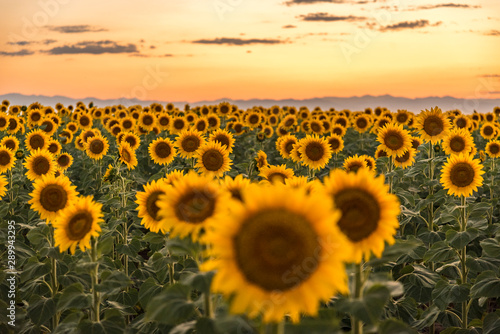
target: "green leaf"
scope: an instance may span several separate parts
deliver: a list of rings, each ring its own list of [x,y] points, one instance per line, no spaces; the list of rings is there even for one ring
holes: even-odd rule
[[[483,321],[483,334],[493,334],[500,333],[500,311],[495,311],[497,312],[487,314]]]
[[[456,249],[461,249],[466,246],[472,241],[482,234],[480,231],[474,228],[468,228],[466,231],[460,232],[453,230],[448,230],[446,233],[446,240],[450,245]]]
[[[410,327],[408,325],[401,321],[396,319],[389,319],[384,321],[379,325],[379,329],[378,333],[383,334],[418,334],[418,332]]]
[[[196,306],[189,300],[189,296],[191,293],[191,288],[187,286],[179,284],[174,284],[166,289],[165,291],[151,299],[146,308],[146,319],[159,322],[159,323],[173,325],[178,324],[187,320],[196,314]]]
[[[187,272],[181,276],[181,282],[192,287],[200,292],[205,293],[209,292],[212,279],[214,275],[213,271],[208,272],[204,272],[192,273]]]
[[[407,240],[397,239],[394,244],[386,247],[380,258],[373,258],[367,263],[371,266],[380,266],[385,263],[392,262],[398,260],[401,256],[406,255],[418,247],[423,245],[422,241],[418,239],[412,238]]]
[[[416,321],[411,325],[419,330],[430,326],[435,322],[438,317],[440,313],[440,311],[436,305],[432,305],[422,313],[422,317],[417,321]]]
[[[478,276],[474,284],[471,289],[471,294],[472,298],[487,297],[500,297],[500,279],[495,272],[491,271],[485,271]]]
[[[218,334],[215,324],[213,319],[208,318],[204,317],[200,317],[196,323],[195,330],[196,328],[196,333],[203,334]]]
[[[444,262],[456,256],[456,252],[443,241],[439,241],[432,245],[432,246],[425,254],[423,259],[426,263],[433,262],[435,263],[440,262]]]
[[[52,318],[56,312],[56,305],[53,299],[49,298],[41,297],[41,299],[30,305],[27,309],[27,313],[31,320],[38,326],[42,325]]]
[[[483,250],[483,255],[494,258],[500,258],[500,244],[498,240],[496,239],[490,238],[481,241],[480,244]]]
[[[157,284],[155,279],[152,276],[144,281],[139,290],[138,299],[144,309],[146,306],[153,297],[157,295],[161,292],[163,288],[161,285]]]
[[[337,304],[338,309],[351,314],[367,324],[375,324],[379,319],[383,312],[386,303],[390,297],[390,292],[385,286],[378,284],[374,284],[373,286],[366,290],[361,299],[349,299],[347,298],[339,300]]]
[[[478,258],[467,255],[466,262],[467,268],[471,270],[470,271],[478,273],[485,272],[483,271],[489,270],[493,271],[498,272],[500,268],[500,259],[498,258],[486,257],[482,257]]]
[[[108,271],[103,271],[101,274],[101,283],[96,286],[96,290],[101,292],[105,292],[111,294],[116,291],[129,286],[132,282],[127,275],[120,271],[116,270],[112,272]]]
[[[78,326],[79,331],[83,334],[123,334],[124,332],[123,325],[112,321],[106,320],[99,322],[92,322],[88,320],[83,320]]]
[[[469,293],[470,289],[470,285],[468,284],[459,285],[455,284],[450,284],[445,280],[440,280],[436,285],[432,293],[432,299],[436,306],[438,306],[441,311],[443,311],[447,308],[450,303],[460,303],[468,300]]]
[[[60,311],[73,308],[80,309],[90,307],[91,303],[91,295],[83,293],[83,285],[79,283],[75,283],[67,287],[62,291],[57,304],[57,311]]]

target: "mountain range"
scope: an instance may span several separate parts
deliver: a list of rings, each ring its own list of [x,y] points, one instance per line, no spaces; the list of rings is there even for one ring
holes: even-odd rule
[[[475,111],[483,113],[492,111],[495,107],[500,106],[500,98],[496,99],[462,99],[449,96],[416,98],[395,97],[390,95],[374,96],[369,95],[348,97],[324,97],[304,99],[283,99],[279,100],[267,99],[236,100],[227,98],[209,101],[188,102],[184,101],[163,101],[153,100],[147,101],[135,99],[109,99],[105,100],[90,97],[78,99],[62,96],[27,95],[15,93],[0,95],[0,100],[9,100],[12,105],[28,105],[34,102],[38,102],[46,106],[53,106],[57,103],[61,103],[66,106],[81,101],[87,105],[92,102],[96,106],[101,107],[120,104],[127,106],[139,104],[145,106],[155,102],[163,104],[171,102],[178,108],[183,109],[185,104],[192,106],[213,105],[225,101],[236,105],[243,110],[255,106],[270,107],[274,105],[299,107],[305,106],[311,109],[319,107],[325,110],[332,108],[336,110],[348,109],[354,111],[363,110],[367,108],[384,107],[392,111],[403,109],[417,113],[422,110],[437,106],[444,110],[458,109],[465,113],[469,114]]]

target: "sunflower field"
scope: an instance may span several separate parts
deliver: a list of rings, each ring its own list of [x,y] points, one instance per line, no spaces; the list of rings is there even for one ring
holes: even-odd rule
[[[463,114],[460,110],[443,111],[437,106],[416,114],[405,110],[391,111],[380,107],[359,111],[279,106],[243,110],[229,103],[180,109],[172,104],[97,107],[79,102],[74,106],[12,105],[6,100],[0,105],[0,267],[0,333],[375,333],[500,333],[500,176],[500,120],[500,107],[486,113]]]

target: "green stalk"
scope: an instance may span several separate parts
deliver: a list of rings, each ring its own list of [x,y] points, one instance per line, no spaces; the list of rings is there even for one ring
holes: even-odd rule
[[[355,264],[355,276],[354,295],[355,299],[359,299],[362,298],[362,292],[363,280],[362,276],[363,272],[363,261],[359,262],[361,263]],[[363,334],[363,325],[362,321],[358,319],[353,315],[351,317],[351,330],[353,334]]]
[[[433,145],[431,141],[429,141],[429,180],[433,182],[434,176],[434,149]],[[434,229],[434,204],[432,200],[428,206],[428,228],[431,233]],[[433,323],[429,329],[429,334],[435,334],[435,324]],[[429,189],[429,195],[434,195],[434,186],[430,184]],[[434,262],[429,262],[429,269],[434,272],[435,266]],[[429,307],[431,307],[433,303],[432,300],[429,303]]]
[[[394,165],[393,162],[393,157],[389,157],[389,168],[388,172],[389,176],[389,193],[393,194],[393,176],[392,174]]]
[[[92,308],[91,319],[95,322],[100,322],[100,295],[96,288],[98,281],[98,272],[99,264],[97,260],[97,240],[92,236],[91,245],[91,261],[96,264],[91,273],[91,285],[93,305]]]
[[[208,318],[212,318],[213,316],[213,310],[211,296],[210,290],[208,290],[208,291],[204,293],[205,314],[206,317]]]
[[[493,190],[494,186],[495,168],[495,158],[492,158],[492,165],[491,169],[492,173],[491,179],[490,190],[490,201],[493,202]],[[489,223],[490,227],[492,224],[494,211],[494,207],[492,204],[491,206],[489,218]]]
[[[59,284],[58,285],[57,272],[57,260],[53,257],[51,257],[51,285],[50,283],[51,291],[51,295],[53,300],[54,300],[58,290]],[[54,331],[57,326],[58,326],[60,317],[60,313],[56,311],[56,313],[52,318],[52,330]],[[51,247],[54,247],[55,241],[53,236],[54,234],[54,229],[52,225],[50,225],[50,236],[49,238]]]
[[[466,255],[466,244],[461,251],[460,257],[461,267],[461,278],[462,284],[467,284],[467,278]],[[465,196],[461,196],[461,217],[460,232],[465,232],[467,227],[466,206],[466,200]],[[468,324],[468,302],[467,300],[462,303],[462,328],[467,330]]]

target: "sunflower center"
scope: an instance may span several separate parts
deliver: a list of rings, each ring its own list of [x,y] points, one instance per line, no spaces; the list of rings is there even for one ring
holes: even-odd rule
[[[425,119],[425,120],[423,124],[423,130],[430,136],[434,136],[439,135],[443,130],[444,132],[444,125],[443,121],[440,117],[436,116],[430,116]]]
[[[151,125],[153,122],[153,118],[151,116],[147,115],[146,114],[143,118],[143,124],[146,125]]]
[[[155,148],[155,154],[160,158],[165,158],[169,157],[171,153],[171,149],[170,145],[164,142],[161,142],[157,144]]]
[[[403,145],[403,141],[404,141],[402,136],[399,132],[393,131],[389,131],[385,137],[384,142],[387,147],[392,150],[397,150],[401,149]]]
[[[399,113],[396,117],[397,121],[400,123],[405,123],[407,121],[408,117],[405,113]]]
[[[173,125],[175,129],[179,130],[184,128],[184,121],[180,119],[174,121]]]
[[[16,119],[12,118],[10,118],[9,121],[9,130],[15,131],[14,130],[17,128],[18,124]]]
[[[285,146],[285,150],[287,154],[290,154],[293,149],[293,146],[297,143],[294,141],[288,141]]]
[[[4,144],[6,147],[7,148],[13,150],[16,148],[16,143],[12,140],[9,139],[4,142]]]
[[[400,163],[403,163],[409,160],[410,158],[410,150],[407,150],[402,156],[398,157],[397,157],[394,159]]]
[[[455,152],[460,152],[464,150],[465,148],[465,142],[463,138],[459,137],[455,137],[450,140],[450,148]]]
[[[456,121],[456,126],[459,128],[465,128],[467,124],[466,120],[462,118],[458,118]]]
[[[315,161],[321,160],[324,156],[324,151],[323,147],[320,143],[312,142],[307,145],[305,149],[305,154],[310,160]]]
[[[34,151],[35,149],[41,148],[45,145],[45,141],[43,137],[39,135],[36,134],[32,136],[29,141],[30,145]]]
[[[285,183],[286,175],[283,174],[279,172],[273,172],[275,173],[270,173],[267,178],[271,183],[280,182],[284,184]]]
[[[7,123],[7,121],[4,117],[0,117],[0,128],[3,127],[5,127]]]
[[[254,115],[252,115],[248,118],[248,122],[251,124],[257,124],[259,122],[260,118],[258,115],[252,114]]]
[[[70,160],[68,156],[64,155],[61,155],[58,159],[58,161],[59,165],[63,167],[69,164]]]
[[[380,208],[376,199],[370,194],[363,190],[354,188],[347,188],[334,195],[334,201],[336,206],[342,211],[342,215],[337,224],[341,230],[351,241],[356,242],[360,241],[370,236],[377,228],[380,217]]]
[[[11,161],[11,157],[8,152],[4,151],[1,151],[0,154],[0,165],[3,166],[7,166]]]
[[[336,127],[333,129],[333,133],[337,135],[341,136],[343,132],[341,128],[340,127]]]
[[[175,215],[181,220],[188,223],[196,224],[204,222],[208,218],[214,214],[216,201],[213,195],[198,189],[194,189],[182,196],[175,206]]]
[[[89,118],[88,118],[85,116],[84,116],[80,118],[80,123],[82,126],[86,126],[90,124],[90,122]]]
[[[287,127],[291,127],[294,123],[294,119],[290,118],[291,119],[287,119],[284,124],[286,128]]]
[[[130,144],[131,147],[135,147],[137,145],[137,141],[134,137],[130,136],[128,137],[126,137],[125,140],[126,141]]]
[[[199,147],[201,143],[200,139],[196,136],[186,136],[188,137],[184,138],[181,144],[182,147],[184,151],[188,152],[192,152],[196,151]]]
[[[50,145],[49,143],[48,150],[48,151],[54,154],[58,151],[58,147],[57,144],[53,143],[51,143]]]
[[[31,119],[35,122],[39,121],[41,117],[42,116],[38,113],[33,113],[31,117]]]
[[[123,151],[122,149],[122,157],[126,162],[130,163],[132,159],[131,154],[127,151],[129,150],[124,149]]]
[[[41,156],[34,158],[33,165],[33,169],[34,173],[38,175],[42,175],[47,174],[50,169],[50,162],[45,157]]]
[[[124,128],[129,129],[132,127],[132,122],[129,120],[125,120],[122,125]]]
[[[198,122],[197,121],[196,128],[197,130],[202,132],[205,131],[206,127],[206,123],[202,121]]]
[[[358,118],[356,121],[356,124],[358,128],[363,129],[368,125],[368,121],[367,123],[366,119],[362,118]]]
[[[210,149],[205,152],[202,157],[202,161],[203,165],[207,170],[212,171],[218,171],[223,166],[224,162],[224,158],[222,154],[217,150],[213,149]]]
[[[47,132],[51,132],[53,130],[53,126],[54,127],[52,122],[50,121],[44,121],[42,124],[42,126],[46,126],[45,127],[44,131]]]
[[[93,219],[92,214],[86,211],[82,211],[74,215],[70,220],[67,225],[66,230],[67,235],[70,240],[80,240],[84,238],[87,233],[91,230]]]
[[[362,169],[363,165],[361,162],[353,161],[355,162],[351,162],[346,169],[351,172],[357,172],[361,167]]]
[[[491,146],[490,144],[489,151],[493,154],[498,154],[500,151],[500,146],[496,144],[492,144]]]
[[[163,126],[167,126],[169,123],[169,118],[167,117],[160,117],[159,122],[159,124]]]
[[[309,278],[319,265],[318,251],[321,251],[321,246],[318,241],[318,237],[307,218],[284,209],[268,209],[247,218],[243,223],[237,235],[233,240],[235,255],[238,267],[248,281],[267,291],[282,291],[291,289]]]
[[[60,185],[56,184],[50,184],[43,188],[40,194],[40,203],[45,210],[49,211],[56,212],[62,209],[66,206],[67,200],[67,193],[64,188]]]
[[[231,197],[240,201],[243,202],[243,198],[241,192],[242,191],[238,188],[231,188],[233,189],[229,189],[229,191],[231,195]]]
[[[235,126],[234,124],[234,129],[237,133],[241,133],[243,129],[243,126],[240,124],[236,124]]]
[[[220,107],[220,111],[222,114],[226,114],[230,112],[228,111],[230,111],[228,106],[224,105]]]
[[[229,148],[229,140],[227,136],[220,134],[222,135],[217,135],[214,139],[214,141],[216,141],[220,143],[222,145],[226,145],[227,148]]]
[[[483,131],[485,135],[489,136],[493,134],[493,132],[494,132],[492,127],[490,126],[486,126]]]
[[[338,139],[334,138],[329,140],[329,144],[333,151],[334,150],[335,150],[339,148],[340,146],[340,141]]]
[[[450,179],[453,184],[458,187],[466,187],[470,185],[474,180],[475,172],[472,166],[464,161],[453,166],[450,171]]]
[[[163,191],[156,191],[151,193],[148,197],[146,201],[146,209],[151,218],[152,218],[157,221],[158,220],[158,214],[159,208],[156,204],[156,202],[161,194],[165,194],[164,193]]]
[[[312,131],[315,132],[320,132],[321,130],[321,126],[317,123],[312,123],[310,126]]]
[[[102,140],[98,139],[91,141],[89,147],[90,151],[94,154],[100,154],[103,152],[104,148],[104,144]]]

